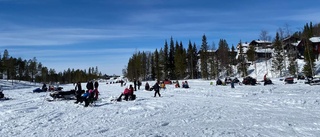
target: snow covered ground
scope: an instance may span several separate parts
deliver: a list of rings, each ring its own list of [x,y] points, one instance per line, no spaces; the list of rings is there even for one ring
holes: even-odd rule
[[[66,137],[76,136],[83,137],[91,136],[98,137],[127,137],[131,136],[148,137],[180,137],[185,136],[196,137],[201,136],[216,137],[220,136],[233,137],[247,137],[251,136],[272,137],[283,137],[290,136],[303,137],[307,136],[312,137],[320,136],[320,95],[319,86],[312,86],[304,84],[303,81],[297,81],[297,84],[286,85],[278,79],[272,79],[275,84],[266,86],[260,85],[253,86],[237,85],[232,89],[228,86],[220,86],[210,85],[211,81],[197,80],[189,80],[190,89],[174,88],[174,85],[167,85],[167,90],[161,90],[162,97],[153,97],[154,92],[145,91],[143,86],[140,90],[135,92],[138,98],[134,101],[113,102],[109,100],[118,96],[125,89],[118,84],[112,84],[100,83],[99,89],[101,100],[96,103],[96,106],[90,106],[85,108],[80,104],[74,104],[74,100],[66,100],[49,102],[45,100],[50,97],[48,92],[36,93],[32,93],[32,90],[42,86],[39,84],[35,85],[27,82],[14,82],[13,87],[10,81],[0,81],[5,90],[4,91],[5,96],[13,99],[11,100],[0,101],[0,136],[3,137],[55,137],[53,136]],[[69,90],[75,87],[71,84],[67,85],[61,85],[65,90]],[[85,87],[85,83],[82,83],[82,87]],[[148,82],[152,85],[154,81]]]

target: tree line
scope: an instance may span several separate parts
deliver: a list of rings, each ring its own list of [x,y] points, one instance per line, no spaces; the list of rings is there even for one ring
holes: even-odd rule
[[[248,62],[253,62],[257,60],[255,53],[255,46],[250,45],[246,53],[244,52],[241,39],[238,45],[238,50],[235,49],[234,45],[229,46],[225,39],[220,39],[218,45],[217,49],[214,42],[209,46],[205,33],[202,37],[202,42],[199,47],[194,43],[189,40],[187,48],[185,48],[182,42],[175,41],[171,36],[169,43],[165,40],[163,48],[157,49],[154,52],[138,51],[130,57],[127,65],[123,70],[123,75],[127,77],[129,80],[138,79],[144,80],[185,79],[183,78],[194,79],[200,78],[205,79],[217,79],[215,78],[239,75],[243,77],[248,75]],[[292,34],[290,29],[286,26],[277,30],[275,38],[272,41],[273,50],[272,71],[279,72],[281,76],[285,73],[293,75],[297,75],[297,51],[293,49],[284,49],[283,39],[289,36],[295,36],[303,40],[304,38],[304,59],[306,63],[303,70],[306,75],[309,76],[313,75],[315,64],[315,58],[311,42],[308,39],[314,36],[320,36],[320,24],[313,25],[307,23],[302,31],[297,31]],[[260,39],[266,41],[271,41],[271,37],[266,30],[261,30]],[[289,60],[289,64],[285,65],[285,59]]]
[[[45,83],[52,82],[66,83],[81,82],[85,82],[89,80],[96,79],[103,75],[98,71],[98,67],[90,67],[87,72],[87,70],[73,69],[67,68],[69,69],[62,71],[64,72],[58,72],[54,69],[43,66],[42,63],[37,61],[36,56],[32,59],[27,60],[20,57],[19,58],[15,58],[9,55],[9,53],[7,49],[5,49],[2,58],[0,58],[0,76],[4,79],[11,79],[35,82],[47,82]]]

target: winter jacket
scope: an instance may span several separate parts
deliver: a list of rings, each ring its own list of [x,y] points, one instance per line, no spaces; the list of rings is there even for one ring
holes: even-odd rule
[[[153,88],[155,91],[159,91],[160,89],[160,87],[158,83],[155,83],[153,87]]]
[[[94,83],[94,87],[97,89],[99,85],[99,83],[97,81]]]
[[[95,96],[93,97],[96,99],[98,99],[99,93],[99,92],[96,88],[94,91]]]
[[[92,81],[89,81],[86,86],[86,87],[89,91],[90,89],[93,90],[94,88],[94,86]]]
[[[81,91],[82,90],[81,83],[77,83],[76,87],[75,88],[76,91]]]
[[[123,94],[128,95],[132,95],[133,93],[133,89],[126,88],[123,93]]]
[[[81,97],[86,98],[88,98],[90,94],[89,92],[85,92],[85,93],[81,95]]]

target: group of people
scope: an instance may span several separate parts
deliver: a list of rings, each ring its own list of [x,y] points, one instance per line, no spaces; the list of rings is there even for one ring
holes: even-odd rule
[[[185,82],[182,82],[182,88],[189,88],[189,85],[187,81],[183,81]],[[176,88],[180,88],[180,85],[178,80],[177,79],[175,86]]]
[[[76,99],[77,99],[75,103],[74,101],[75,104],[85,102],[84,108],[85,107],[86,107],[91,103],[92,103],[98,99],[99,93],[98,88],[99,84],[96,80],[93,84],[93,81],[88,81],[87,85],[86,86],[87,90],[82,90],[82,87],[80,82],[77,82],[77,83],[75,87]]]
[[[44,82],[41,89],[43,91],[61,91],[63,88],[59,86],[59,81],[57,84],[56,82],[56,87],[51,84],[49,86],[49,88],[48,88],[46,83]]]
[[[139,80],[134,79],[134,91],[137,91],[137,87],[138,85],[138,90],[140,90],[140,86],[142,85],[141,81]]]
[[[130,100],[135,100],[136,98],[136,94],[135,96],[134,91],[136,91],[132,85],[128,86],[130,87],[124,89],[124,90],[121,94],[117,99],[117,101],[121,101],[123,96],[125,97],[123,99],[127,101]],[[158,94],[159,97],[161,97],[160,90],[161,86],[159,85],[159,81],[157,81],[151,88],[148,82],[146,82],[145,86],[145,90],[150,91],[154,90],[155,91],[154,96],[155,98]],[[134,83],[135,87],[138,86],[138,90],[139,90],[141,85],[143,84],[139,81],[134,80]]]

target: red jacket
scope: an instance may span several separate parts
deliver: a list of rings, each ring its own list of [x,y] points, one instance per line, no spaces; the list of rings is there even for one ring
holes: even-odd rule
[[[133,90],[126,88],[123,93],[124,94],[130,94],[128,95],[133,94]]]

